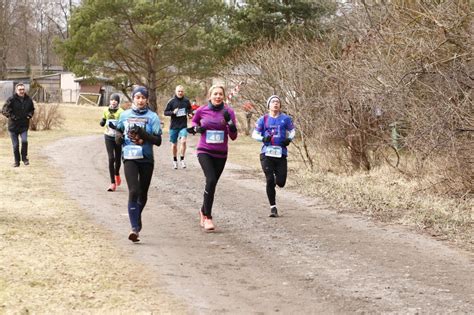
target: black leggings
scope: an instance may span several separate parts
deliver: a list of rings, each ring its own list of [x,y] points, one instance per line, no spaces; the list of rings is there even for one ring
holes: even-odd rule
[[[266,177],[266,191],[270,206],[276,205],[276,192],[275,188],[277,184],[280,187],[284,187],[286,182],[287,176],[287,159],[285,155],[280,158],[268,157],[261,153],[260,158],[262,169]]]
[[[111,183],[115,183],[115,176],[118,176],[119,174],[120,169],[121,165],[121,158],[122,146],[117,144],[116,145],[115,139],[111,137],[105,136],[105,143],[108,156],[108,162],[109,172]]]
[[[147,196],[153,172],[154,167],[154,163],[142,163],[131,160],[124,160],[124,171],[129,191],[129,203],[131,202],[140,204],[141,208],[143,209],[147,201]]]
[[[206,183],[205,187],[203,204],[201,208],[201,212],[208,218],[212,218],[212,209],[216,187],[218,181],[224,169],[226,162],[227,158],[216,158],[204,153],[198,153],[198,160],[200,164],[206,179]]]

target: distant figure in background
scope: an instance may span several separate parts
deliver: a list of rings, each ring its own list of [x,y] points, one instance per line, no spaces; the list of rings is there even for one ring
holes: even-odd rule
[[[258,141],[263,142],[260,155],[261,166],[266,178],[266,191],[270,206],[270,217],[278,217],[278,211],[276,205],[276,192],[275,188],[277,185],[282,188],[285,186],[287,175],[287,158],[288,152],[287,147],[291,142],[295,135],[295,129],[291,117],[281,112],[281,102],[279,96],[273,95],[267,99],[267,106],[269,113],[259,118],[256,123],[255,128],[253,132],[252,137]]]
[[[184,96],[184,86],[178,85],[175,90],[175,96],[168,101],[164,113],[165,116],[170,116],[171,120],[169,130],[169,140],[170,138],[173,160],[173,169],[178,169],[178,163],[177,157],[178,153],[178,140],[180,143],[180,165],[182,169],[186,168],[186,164],[184,160],[185,156],[186,147],[187,129],[186,131],[188,118],[192,113],[190,101]]]
[[[193,115],[194,115],[196,111],[200,106],[197,104],[196,100],[192,100],[191,105],[192,116]]]
[[[121,179],[120,175],[122,146],[115,141],[116,131],[108,125],[113,124],[115,127],[123,110],[119,105],[120,103],[120,95],[115,93],[110,96],[109,107],[104,110],[100,125],[105,128],[104,135],[106,148],[108,156],[108,166],[111,183],[107,190],[111,192],[115,191],[117,187],[121,185]]]
[[[29,123],[34,114],[35,108],[32,100],[26,93],[24,83],[18,83],[15,87],[16,91],[14,95],[8,98],[2,109],[2,114],[8,118],[8,129],[12,142],[14,157],[14,162],[13,167],[20,167],[20,158],[24,165],[29,165],[28,152],[28,137]],[[19,136],[21,139],[21,155],[20,153],[20,149]]]

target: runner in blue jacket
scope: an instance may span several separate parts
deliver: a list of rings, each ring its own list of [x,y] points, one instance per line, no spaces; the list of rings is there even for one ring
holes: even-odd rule
[[[137,86],[132,93],[133,102],[131,108],[123,112],[120,116],[117,126],[116,141],[122,144],[122,156],[124,167],[124,171],[129,191],[128,208],[128,212],[131,225],[131,230],[128,238],[133,242],[139,242],[139,233],[142,228],[142,213],[147,201],[147,196],[153,172],[154,166],[153,145],[160,146],[162,132],[159,118],[157,114],[149,109],[147,105],[148,99],[148,90],[142,86]]]
[[[281,112],[281,102],[279,96],[273,95],[267,99],[267,106],[269,113],[261,117],[257,120],[255,128],[253,132],[252,137],[258,141],[263,142],[260,155],[261,166],[266,178],[266,191],[270,206],[270,217],[278,217],[278,211],[276,205],[276,184],[280,187],[284,187],[287,179],[287,160],[288,152],[287,147],[295,137],[295,129],[291,117]]]

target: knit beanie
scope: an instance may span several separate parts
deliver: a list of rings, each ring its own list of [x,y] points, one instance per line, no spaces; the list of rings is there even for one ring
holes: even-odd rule
[[[134,88],[132,92],[132,98],[134,98],[135,94],[139,93],[143,95],[147,100],[149,95],[147,88],[143,86],[138,86]]]
[[[110,96],[110,100],[114,100],[118,102],[116,103],[120,103],[120,95],[117,93],[115,93]]]
[[[277,99],[281,102],[280,98],[278,97],[280,96],[274,95],[270,96],[267,100],[267,108],[269,109],[271,101],[276,98]]]

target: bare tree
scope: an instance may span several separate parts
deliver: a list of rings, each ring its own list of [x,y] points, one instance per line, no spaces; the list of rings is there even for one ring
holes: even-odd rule
[[[283,97],[285,110],[294,117],[300,136],[296,144],[307,166],[334,171],[369,170],[388,163],[404,173],[432,180],[434,189],[459,194],[472,193],[474,185],[472,134],[474,129],[473,106],[473,21],[469,6],[463,1],[449,1],[391,4],[368,4],[362,0],[362,5],[352,7],[340,18],[334,20],[334,30],[322,41],[308,41],[297,39],[275,44],[263,44],[252,47],[237,57],[231,67],[246,65],[246,69],[260,69],[247,74],[247,86],[242,92],[243,97],[257,104],[257,110],[264,111],[265,96],[276,93]]]
[[[14,30],[17,25],[18,21],[17,17],[15,13],[17,5],[16,6],[16,1],[8,0],[0,0],[0,79],[5,79],[7,70],[7,61],[12,44],[12,37],[14,37]]]

